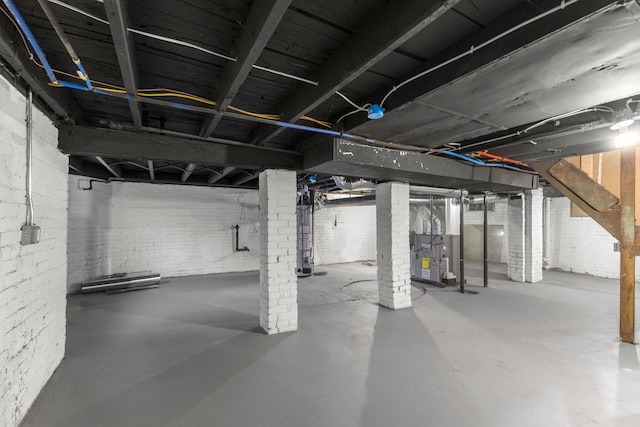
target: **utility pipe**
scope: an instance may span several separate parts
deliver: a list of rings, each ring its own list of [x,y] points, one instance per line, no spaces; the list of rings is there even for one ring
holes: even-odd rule
[[[484,203],[493,203],[500,202],[504,201],[504,202],[508,201],[508,196],[504,195],[494,194],[486,194],[485,192],[484,196],[480,196],[476,195],[474,196],[470,196],[465,199],[465,203],[470,205],[474,205]]]
[[[26,221],[26,226],[32,226],[34,221],[34,213],[32,197],[32,174],[33,140],[33,125],[32,112],[33,94],[30,86],[27,90],[26,109],[26,197],[27,212]]]
[[[460,197],[460,293],[464,293],[464,208],[463,199],[464,198]]]
[[[361,178],[355,181],[348,182],[344,176],[332,176],[332,178],[335,183],[337,187],[343,190],[376,190],[376,185],[374,182],[367,180]]]
[[[515,164],[520,166],[529,167],[527,163],[520,161],[500,156],[488,153],[488,152],[479,151],[475,153],[473,153],[477,156],[481,156],[489,158],[495,160],[502,161]]]
[[[484,262],[483,279],[484,287],[488,287],[488,206],[487,193],[484,193],[483,220],[484,227],[483,228],[483,254]]]
[[[12,0],[3,0],[5,4],[17,22],[20,28],[37,55],[49,78],[51,82],[56,83],[57,79],[52,68],[47,60],[45,55],[25,21]]]
[[[78,69],[79,75],[85,82],[88,89],[92,89],[92,85],[87,73],[82,64],[79,58],[68,39],[55,15],[51,9],[47,0],[38,0],[39,3],[50,23],[53,27],[60,40],[71,57],[72,60]]]
[[[457,189],[450,189],[433,187],[410,185],[410,194],[419,194],[440,196],[457,198],[462,197],[466,197],[469,191]]]
[[[237,223],[234,228],[235,228],[236,240],[236,244],[235,251],[238,252],[245,251],[249,251],[250,249],[246,246],[245,246],[241,248],[239,246],[239,226]]]
[[[459,241],[460,245],[459,249],[460,257],[460,292],[465,293],[464,255],[464,211],[463,198],[461,195],[460,199],[460,237]]]

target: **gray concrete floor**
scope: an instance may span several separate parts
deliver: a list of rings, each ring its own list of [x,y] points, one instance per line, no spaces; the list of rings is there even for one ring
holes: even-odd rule
[[[413,308],[395,312],[376,306],[376,267],[355,263],[320,267],[329,274],[299,280],[300,320],[298,332],[266,337],[258,328],[258,273],[239,273],[170,279],[158,289],[114,295],[75,295],[69,297],[67,355],[21,425],[26,426],[535,426],[640,426],[640,371],[636,346],[618,343],[618,282],[547,270],[543,283],[520,284],[507,281],[503,265],[491,265],[490,289],[480,288],[482,272],[478,264],[467,265],[468,288],[479,292],[473,296],[431,286],[415,288]]]

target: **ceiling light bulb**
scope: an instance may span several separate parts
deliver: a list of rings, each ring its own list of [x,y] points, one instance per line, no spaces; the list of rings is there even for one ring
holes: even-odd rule
[[[615,148],[620,148],[635,145],[640,141],[640,135],[638,132],[625,130],[620,133],[616,138],[615,143]]]
[[[368,107],[367,112],[367,116],[368,118],[373,120],[382,118],[384,116],[384,112],[386,111],[384,107],[381,107],[377,104],[373,104]]]
[[[623,110],[614,112],[614,121],[610,129],[615,131],[618,130],[622,130],[630,126],[634,123],[634,114],[630,108],[626,107]]]
[[[634,119],[627,119],[617,122],[610,127],[611,130],[621,130],[627,128],[634,123]]]

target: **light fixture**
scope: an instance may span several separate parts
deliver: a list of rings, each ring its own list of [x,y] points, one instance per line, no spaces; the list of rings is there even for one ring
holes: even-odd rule
[[[384,116],[385,108],[380,106],[377,104],[371,104],[367,109],[367,116],[368,118],[373,120],[382,118]]]
[[[634,122],[634,115],[632,111],[629,107],[625,107],[623,110],[615,111],[613,119],[613,123],[610,129],[615,131],[616,130],[623,130],[631,126]]]
[[[615,139],[615,148],[619,148],[636,145],[640,140],[640,135],[638,132],[627,130],[629,129],[624,128]]]

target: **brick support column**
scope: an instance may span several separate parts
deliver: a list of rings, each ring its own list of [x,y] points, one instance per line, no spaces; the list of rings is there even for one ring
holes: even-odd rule
[[[266,170],[259,175],[260,237],[260,325],[267,334],[272,334],[297,330],[298,322],[296,259],[296,177],[295,171],[277,170]]]
[[[377,270],[379,293],[379,304],[390,309],[399,309],[411,306],[410,261],[409,236],[409,184],[392,182],[378,185],[376,191],[377,243]]]
[[[543,196],[542,189],[526,191],[523,197],[515,197],[509,200],[508,207],[508,236],[509,236],[507,261],[508,265],[508,277],[513,281],[534,283],[542,280],[543,234],[542,228],[543,218]]]

